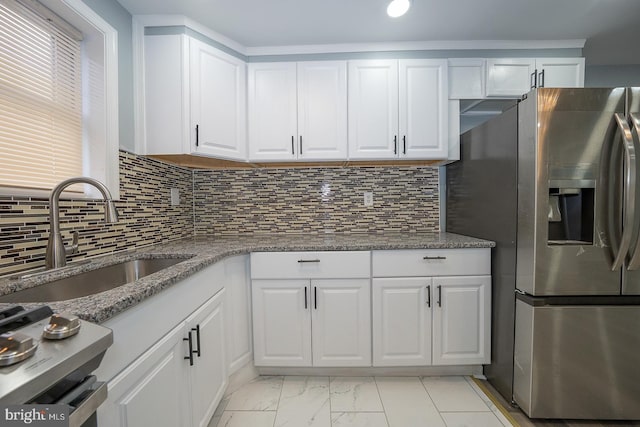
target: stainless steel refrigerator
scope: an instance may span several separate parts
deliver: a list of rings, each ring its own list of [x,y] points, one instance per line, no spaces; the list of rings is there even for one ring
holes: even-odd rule
[[[492,254],[492,363],[484,368],[486,377],[506,399],[517,403],[531,418],[602,419],[640,419],[640,182],[640,88],[574,89],[541,88],[530,92],[523,100],[489,121],[463,134],[461,138],[461,160],[447,166],[446,231],[494,240],[497,244]]]

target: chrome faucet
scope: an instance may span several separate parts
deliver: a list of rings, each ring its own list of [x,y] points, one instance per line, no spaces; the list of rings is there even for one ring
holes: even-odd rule
[[[62,267],[66,265],[66,256],[77,252],[78,248],[78,233],[74,231],[72,245],[69,247],[65,247],[60,230],[60,220],[59,203],[61,194],[66,187],[78,183],[83,183],[91,185],[98,189],[102,195],[104,200],[104,219],[105,223],[116,223],[118,219],[117,211],[108,188],[102,183],[94,179],[86,177],[74,177],[61,182],[53,189],[49,199],[50,213],[50,233],[47,246],[45,261],[46,269],[50,269]]]

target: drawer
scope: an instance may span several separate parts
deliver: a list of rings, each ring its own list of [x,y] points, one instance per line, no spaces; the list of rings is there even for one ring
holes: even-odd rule
[[[491,248],[469,248],[467,249],[440,249],[406,250],[372,251],[372,267],[373,277],[410,277],[464,275],[491,275],[490,258]]]
[[[251,279],[282,279],[297,278],[304,279],[327,278],[369,278],[371,271],[370,251],[314,251],[312,252],[259,252],[251,254]]]

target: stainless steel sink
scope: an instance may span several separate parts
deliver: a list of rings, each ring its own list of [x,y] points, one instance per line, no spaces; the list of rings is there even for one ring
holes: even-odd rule
[[[0,303],[19,302],[46,302],[66,300],[91,295],[113,289],[117,287],[134,281],[184,261],[189,258],[160,258],[156,259],[141,259],[128,261],[100,268],[50,282],[31,288],[5,295],[0,296]]]

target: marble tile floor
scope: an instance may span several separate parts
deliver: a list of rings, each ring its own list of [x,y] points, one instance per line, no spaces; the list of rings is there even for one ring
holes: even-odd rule
[[[458,376],[436,377],[349,377],[261,376],[237,390],[221,402],[208,427],[467,427],[503,427],[512,425],[470,377]]]

